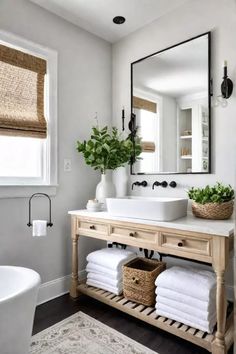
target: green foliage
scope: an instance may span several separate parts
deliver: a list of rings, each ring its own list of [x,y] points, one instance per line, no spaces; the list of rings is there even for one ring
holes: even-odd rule
[[[217,183],[217,184],[213,186],[212,187],[208,185],[204,188],[194,188],[192,187],[188,192],[188,197],[198,203],[203,204],[212,202],[215,203],[220,203],[227,202],[234,199],[234,191],[230,185],[226,186],[218,182]]]
[[[134,143],[130,137],[123,139],[117,128],[113,127],[111,133],[109,131],[107,126],[101,129],[97,127],[92,127],[92,133],[90,139],[87,141],[81,142],[77,141],[77,151],[83,154],[86,163],[96,170],[100,170],[103,174],[107,170],[114,170],[119,167],[124,166],[125,163],[130,163],[132,156],[135,155],[136,159],[139,154],[140,156],[141,150],[140,139],[136,136]]]

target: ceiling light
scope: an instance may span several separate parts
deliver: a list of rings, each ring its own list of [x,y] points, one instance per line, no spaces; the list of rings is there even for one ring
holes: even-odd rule
[[[122,24],[127,20],[122,16],[117,16],[113,18],[113,22],[116,24]]]

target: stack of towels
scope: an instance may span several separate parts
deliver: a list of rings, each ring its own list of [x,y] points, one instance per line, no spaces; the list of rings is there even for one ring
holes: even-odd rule
[[[136,258],[136,254],[130,251],[116,248],[106,248],[90,253],[87,257],[88,264],[86,268],[87,274],[87,279],[86,284],[100,288],[111,292],[117,295],[121,294],[123,290],[122,273],[122,266],[131,260]]]
[[[174,266],[161,273],[157,278],[155,284],[157,286],[156,291],[156,312],[157,314],[177,321],[201,330],[205,332],[212,333],[214,327],[216,323],[216,278],[213,272],[191,268],[186,268],[178,266]]]

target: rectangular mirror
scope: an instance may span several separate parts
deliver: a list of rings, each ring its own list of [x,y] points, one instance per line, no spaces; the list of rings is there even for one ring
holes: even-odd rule
[[[211,163],[210,140],[211,136],[210,123],[210,32],[199,36],[141,59],[131,64],[131,93],[132,111],[136,116],[136,125],[138,129],[138,134],[142,139],[142,150],[141,158],[131,166],[131,174],[163,174],[210,173]]]

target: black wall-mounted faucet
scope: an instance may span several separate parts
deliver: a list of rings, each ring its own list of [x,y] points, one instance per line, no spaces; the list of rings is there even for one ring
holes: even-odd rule
[[[147,181],[145,181],[145,180],[141,182],[137,181],[133,183],[131,189],[132,189],[132,191],[134,186],[138,186],[147,187],[148,184]]]
[[[161,187],[166,188],[168,185],[169,184],[165,181],[161,182],[155,181],[152,186],[152,188],[153,190],[155,186],[163,186]]]
[[[178,184],[174,181],[171,181],[169,184],[170,187],[175,188],[177,185]]]

